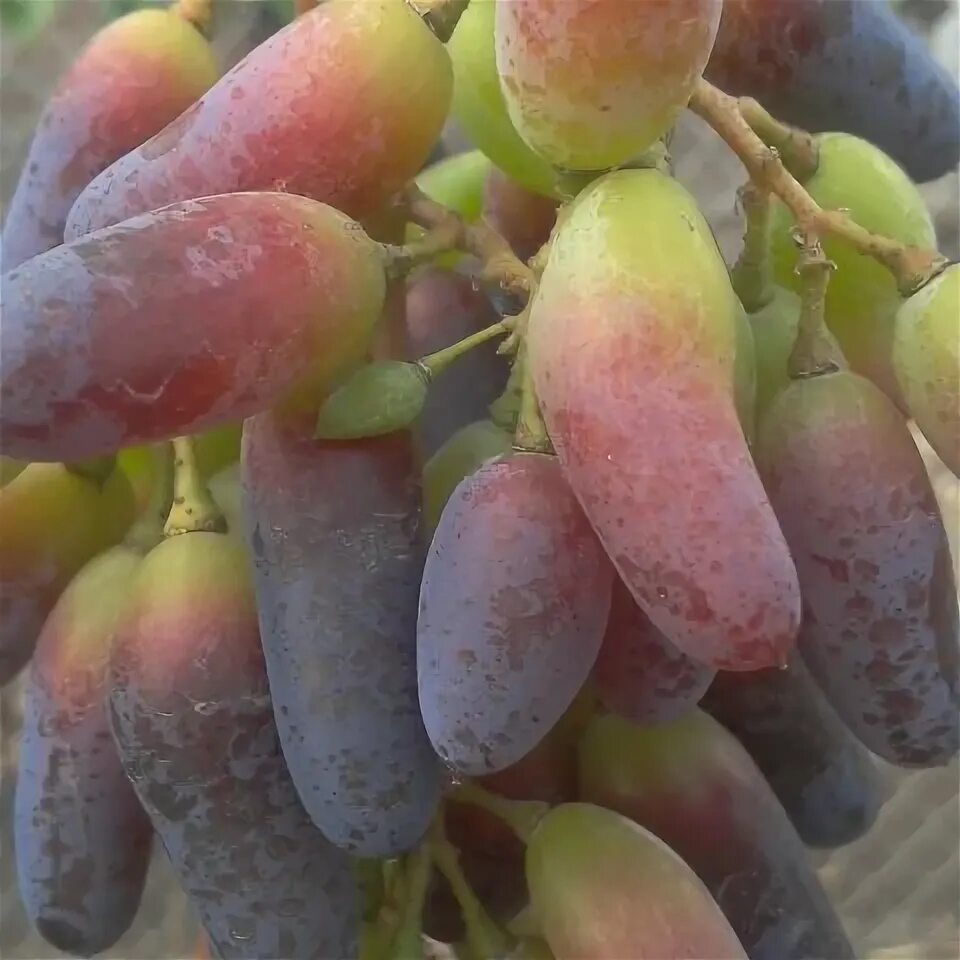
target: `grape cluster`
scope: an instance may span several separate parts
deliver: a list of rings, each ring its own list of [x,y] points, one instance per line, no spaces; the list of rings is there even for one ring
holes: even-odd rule
[[[204,925],[202,952],[225,958],[417,958],[437,939],[471,960],[853,959],[854,951],[811,865],[806,848],[846,845],[871,828],[882,799],[872,754],[907,768],[945,765],[958,753],[958,605],[947,537],[909,418],[953,472],[960,470],[959,267],[945,263],[916,185],[958,162],[957,89],[884,5],[813,0],[332,0],[297,3],[294,20],[218,80],[207,41],[209,2],[185,0],[120,17],[90,41],[47,105],[4,227],[0,369],[0,683],[28,668],[14,817],[21,898],[39,932],[61,950],[88,957],[113,945],[136,914],[155,837]],[[695,199],[671,176],[670,129],[687,107],[707,121],[744,163],[745,245],[729,268]],[[424,168],[451,114],[477,147]],[[880,110],[872,96],[896,80],[898,93]]]

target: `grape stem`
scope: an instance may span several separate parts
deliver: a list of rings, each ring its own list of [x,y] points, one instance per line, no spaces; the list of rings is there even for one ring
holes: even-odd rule
[[[773,274],[771,252],[771,237],[773,198],[769,191],[751,179],[737,192],[745,218],[745,227],[743,247],[740,255],[731,272],[731,277],[734,289],[748,313],[756,313],[773,299]]]
[[[432,851],[427,843],[421,843],[419,847],[406,858],[402,900],[400,905],[399,924],[393,936],[391,947],[391,955],[398,958],[412,956],[422,941],[422,917],[433,865]]]
[[[452,35],[460,18],[469,4],[469,0],[407,0],[408,3],[423,20],[428,27],[442,43],[446,43]]]
[[[508,242],[482,219],[469,224],[453,211],[431,199],[414,184],[410,184],[403,193],[400,202],[408,219],[427,230],[426,235],[418,241],[399,247],[387,247],[388,260],[391,267],[398,261],[401,265],[410,260],[417,264],[445,250],[454,249],[474,255],[481,263],[480,276],[482,280],[497,282],[503,290],[516,296],[525,304],[529,301],[536,289],[537,281],[533,271],[515,255]]]
[[[521,451],[552,454],[554,450],[541,414],[528,352],[524,351],[523,356],[516,361],[521,364],[520,371],[521,392],[519,409],[514,436],[514,448]]]
[[[801,306],[797,335],[788,363],[788,373],[792,379],[805,379],[839,371],[845,367],[845,362],[828,333],[825,318],[825,297],[831,275],[836,266],[825,257],[816,235],[797,233],[796,237],[801,250],[797,266],[801,290]]]
[[[198,29],[199,31],[204,32],[208,29],[212,18],[212,0],[176,0],[172,8],[175,13]]]
[[[755,98],[743,97],[738,101],[741,114],[756,134],[769,146],[776,150],[788,171],[801,183],[805,182],[816,173],[819,167],[819,146],[814,135],[802,129],[783,123],[775,118]]]
[[[504,955],[509,947],[508,936],[491,918],[475,894],[460,865],[459,852],[446,838],[442,813],[434,822],[428,835],[427,844],[434,864],[447,881],[459,906],[465,927],[467,946],[473,960],[487,960]]]
[[[906,245],[863,229],[843,212],[822,209],[784,165],[777,150],[763,142],[743,115],[741,102],[701,78],[690,100],[689,107],[712,127],[738,156],[753,180],[773,193],[788,207],[801,233],[821,237],[832,235],[847,243],[860,253],[876,259],[893,274],[902,296],[910,296],[945,269],[949,261],[936,251]]]
[[[519,839],[526,844],[540,820],[550,811],[550,805],[542,801],[510,799],[491,792],[470,781],[458,785],[449,796],[452,800],[476,806],[482,809],[501,820],[510,827]]]
[[[151,449],[152,461],[152,486],[148,502],[143,512],[130,528],[124,540],[128,545],[144,553],[150,550],[162,540],[164,535],[164,524],[171,507],[173,495],[173,448],[169,441],[154,445]]]
[[[211,495],[197,464],[193,441],[190,437],[180,437],[173,441],[174,460],[173,469],[173,497],[172,504],[164,529],[164,536],[169,537],[192,532],[226,532],[227,526],[224,516]]]
[[[103,485],[115,469],[116,461],[115,455],[112,454],[64,464],[66,470],[75,475],[92,481],[98,485]]]
[[[445,348],[420,358],[416,364],[424,370],[429,381],[466,353],[496,337],[508,334],[511,328],[508,321],[501,320]]]
[[[318,0],[293,0],[294,6],[294,16],[297,17],[309,12],[317,6]]]

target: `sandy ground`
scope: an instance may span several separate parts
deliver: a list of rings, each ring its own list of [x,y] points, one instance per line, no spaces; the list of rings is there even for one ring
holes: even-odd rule
[[[960,813],[957,764],[942,770],[908,773],[882,764],[889,797],[871,834],[842,850],[813,857],[862,960],[957,960],[960,956]],[[44,42],[15,47],[7,37],[0,39],[0,106],[4,115],[3,138],[0,142],[0,198],[8,198],[37,113],[59,70],[68,62],[79,41],[91,31],[95,15],[84,0],[67,0]],[[28,926],[16,889],[12,847],[11,822],[19,723],[19,691],[16,685],[0,693],[0,957],[10,960],[36,960],[64,956],[48,947]],[[729,259],[735,257],[741,228],[734,206],[734,192],[743,175],[736,162],[698,121],[689,117],[676,137],[677,175],[696,193]],[[130,960],[170,960],[191,955],[198,930],[190,908],[161,855],[156,855],[138,919],[116,947],[102,956]],[[942,251],[956,259],[960,253],[958,226],[958,179],[956,173],[923,188],[936,222]],[[234,61],[261,28],[253,3],[219,3],[219,46],[223,62]],[[960,485],[923,445],[944,511],[956,558],[960,534]]]

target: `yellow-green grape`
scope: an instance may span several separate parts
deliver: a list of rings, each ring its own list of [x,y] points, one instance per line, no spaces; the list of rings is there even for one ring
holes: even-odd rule
[[[960,475],[960,265],[953,265],[902,305],[896,317],[893,354],[895,372],[909,410],[923,434],[938,455],[954,474]]]
[[[720,19],[722,0],[565,0],[559,3],[498,2],[495,29],[496,62],[509,117],[527,145],[547,160],[563,170],[604,170],[621,165],[649,148],[668,131],[686,105],[711,53]]]
[[[824,209],[844,209],[860,227],[915,247],[935,247],[937,237],[920,192],[898,165],[879,149],[858,138],[840,132],[818,136],[820,158],[818,171],[804,184],[810,194]],[[837,265],[826,294],[826,319],[851,367],[877,384],[894,399],[900,402],[900,393],[892,367],[891,354],[894,318],[900,302],[896,281],[886,269],[873,259],[858,253],[841,240],[829,238],[824,241],[824,252]],[[795,290],[799,289],[795,271],[797,252],[791,233],[794,221],[779,202],[774,212],[773,243],[776,282]]]
[[[550,165],[531,151],[513,127],[501,92],[494,46],[494,26],[496,3],[492,0],[471,0],[447,45],[454,68],[453,115],[474,143],[501,169],[528,189],[547,195],[554,194],[555,174]]]
[[[484,199],[484,186],[488,175],[494,166],[481,150],[473,150],[444,158],[423,171],[416,179],[417,186],[430,198],[453,210],[470,223],[481,215]]]
[[[426,528],[430,533],[434,530],[449,496],[462,480],[473,473],[487,460],[510,451],[512,444],[512,436],[489,420],[480,420],[463,427],[451,436],[423,466],[423,520]]]

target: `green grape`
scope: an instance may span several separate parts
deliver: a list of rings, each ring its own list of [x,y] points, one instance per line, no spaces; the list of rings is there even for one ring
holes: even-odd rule
[[[528,189],[547,195],[554,194],[555,175],[551,166],[530,150],[513,127],[501,92],[494,47],[494,25],[496,6],[494,0],[472,0],[463,14],[447,46],[454,68],[453,115],[474,142],[495,164]]]
[[[421,172],[416,181],[418,187],[430,198],[453,210],[466,220],[472,222],[481,215],[484,198],[484,184],[489,173],[494,169],[490,160],[480,150],[473,150],[444,158]]]
[[[918,247],[936,247],[936,235],[920,192],[895,162],[873,145],[847,134],[833,133],[818,137],[820,157],[818,171],[804,184],[809,193],[824,209],[845,209],[854,221],[869,231]],[[829,238],[824,243],[824,252],[837,266],[826,293],[826,319],[852,369],[871,379],[898,403],[901,396],[891,364],[893,326],[900,299],[894,278],[878,261],[856,252],[841,240]],[[795,274],[796,246],[790,234],[794,224],[784,205],[775,204],[772,240],[776,282],[797,291],[799,280]]]
[[[893,356],[894,368],[907,405],[919,428],[939,456],[954,473],[960,476],[960,328],[960,266],[954,265],[903,304],[898,313],[895,327]]]
[[[349,440],[382,435],[409,427],[419,416],[423,408],[429,387],[429,372],[419,364],[392,360],[386,360],[367,365],[354,373],[325,400],[318,415],[314,431],[314,438],[328,440]]]

